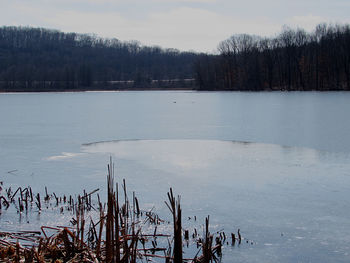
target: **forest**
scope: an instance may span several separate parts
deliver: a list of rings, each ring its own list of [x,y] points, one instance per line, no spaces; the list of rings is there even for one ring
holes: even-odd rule
[[[196,78],[200,89],[205,90],[237,90],[241,91],[280,90],[290,91],[316,90],[322,91],[341,90],[350,90],[350,25],[335,25],[319,24],[311,34],[302,29],[292,29],[285,26],[280,34],[272,38],[265,38],[245,34],[235,35],[221,42],[218,47],[219,55],[211,55],[201,56],[195,63]]]
[[[48,91],[71,90],[100,89],[106,90],[110,89],[149,88],[157,88],[161,87],[170,88],[189,87],[193,85],[193,62],[198,55],[190,52],[180,52],[175,49],[163,49],[156,46],[152,47],[142,46],[138,41],[123,42],[116,39],[104,39],[94,35],[70,33],[64,33],[59,31],[40,28],[20,27],[0,27],[0,91]]]
[[[127,42],[116,39],[108,39],[86,34],[66,33],[56,30],[26,27],[0,27],[0,91],[53,91],[137,89],[178,89],[254,91],[269,90],[318,90],[322,91],[339,90],[350,90],[350,26],[319,24],[311,34],[302,29],[292,29],[285,26],[277,36],[268,38],[245,34],[235,35],[219,43],[216,55],[191,52],[181,52],[175,49],[167,49],[156,46],[144,46],[135,40]]]

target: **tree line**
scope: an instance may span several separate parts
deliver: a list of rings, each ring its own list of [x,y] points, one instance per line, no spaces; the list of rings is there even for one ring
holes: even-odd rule
[[[165,49],[155,46],[143,46],[137,41],[122,42],[117,39],[106,39],[92,35],[72,33],[64,33],[59,31],[40,28],[20,27],[0,27],[0,90],[7,91],[39,91],[89,89],[96,87],[105,89],[112,88],[149,88],[163,86],[173,88],[180,85],[192,85],[192,81],[185,81],[194,77],[193,65],[197,54],[189,52],[181,52],[175,49]]]
[[[265,38],[245,34],[235,35],[221,42],[218,47],[219,55],[202,55],[195,64],[196,77],[201,90],[247,90],[251,91],[268,90],[350,90],[350,25],[335,25],[319,24],[312,33],[308,33],[302,29],[293,29],[285,27],[280,34],[272,38]]]
[[[123,42],[117,39],[108,39],[86,34],[68,33],[41,28],[19,27],[0,27],[0,91],[48,91],[98,89],[129,89],[138,88],[142,89],[165,88],[173,89],[226,90],[254,91],[265,90],[350,90],[350,26],[319,24],[311,34],[303,30],[285,27],[279,35],[269,38],[243,34],[233,36],[219,44],[217,55],[189,52],[181,52],[175,49],[166,49],[155,46],[150,47],[141,45],[138,41]]]

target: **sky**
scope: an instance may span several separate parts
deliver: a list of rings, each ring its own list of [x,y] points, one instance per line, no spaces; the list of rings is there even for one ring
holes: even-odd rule
[[[174,48],[184,51],[215,52],[219,43],[232,35],[244,33],[271,37],[279,33],[284,25],[294,28],[299,27],[311,32],[318,23],[350,23],[350,0],[222,0],[0,0],[0,26],[24,26],[41,27],[60,30],[64,32],[73,32],[95,34],[101,37],[116,38],[123,41],[137,40],[146,45],[154,45],[166,48]]]

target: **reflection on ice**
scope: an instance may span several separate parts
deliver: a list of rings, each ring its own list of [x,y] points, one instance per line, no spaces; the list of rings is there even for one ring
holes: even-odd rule
[[[83,152],[92,153],[108,153],[114,156],[118,159],[125,159],[143,163],[144,165],[151,166],[170,171],[192,172],[198,170],[207,170],[217,166],[231,167],[232,165],[243,164],[248,164],[252,166],[259,163],[272,162],[276,164],[285,164],[289,166],[311,165],[320,162],[319,152],[312,149],[302,148],[281,147],[277,145],[213,140],[128,140],[124,141],[114,141],[85,144],[83,147]]]
[[[82,153],[74,153],[62,152],[61,155],[51,156],[50,156],[45,159],[49,161],[60,160],[67,159],[76,157],[82,155]]]

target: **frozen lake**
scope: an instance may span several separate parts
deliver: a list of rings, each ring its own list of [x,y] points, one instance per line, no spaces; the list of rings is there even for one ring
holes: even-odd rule
[[[196,215],[202,220],[207,214],[211,215],[212,230],[224,230],[229,233],[240,228],[243,236],[253,241],[253,245],[243,244],[239,247],[226,246],[222,262],[289,262],[349,262],[350,238],[350,123],[347,116],[350,111],[350,93],[292,92],[251,93],[145,92],[89,92],[82,93],[0,94],[0,175],[5,184],[25,186],[29,185],[41,192],[45,185],[59,193],[76,193],[83,189],[92,190],[98,187],[104,192],[106,168],[110,155],[115,160],[117,181],[125,177],[129,189],[136,191],[144,207],[155,207],[160,214],[169,214],[163,202],[170,185],[182,198],[184,217]],[[14,228],[18,224],[5,215],[0,216],[0,229]]]

